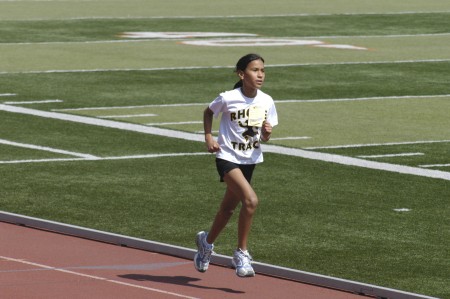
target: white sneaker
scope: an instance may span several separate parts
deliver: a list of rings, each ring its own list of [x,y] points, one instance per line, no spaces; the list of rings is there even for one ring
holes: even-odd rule
[[[196,269],[200,272],[205,272],[208,268],[213,251],[214,245],[212,244],[208,244],[206,240],[208,233],[203,231],[200,231],[196,236],[196,244],[198,248],[198,250],[194,258],[194,265]]]
[[[251,267],[252,258],[248,252],[247,250],[243,251],[241,249],[237,249],[234,253],[232,261],[232,264],[236,271],[237,276],[242,277],[251,277],[255,276],[255,272],[252,266]]]

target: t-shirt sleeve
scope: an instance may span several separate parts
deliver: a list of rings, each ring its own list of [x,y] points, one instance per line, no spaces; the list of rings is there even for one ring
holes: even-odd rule
[[[273,101],[272,102],[268,110],[267,120],[272,126],[273,127],[277,125],[278,123],[278,117],[275,105]]]
[[[220,95],[213,101],[209,104],[209,108],[213,111],[215,117],[217,118],[221,112],[224,112],[225,104],[222,95]]]

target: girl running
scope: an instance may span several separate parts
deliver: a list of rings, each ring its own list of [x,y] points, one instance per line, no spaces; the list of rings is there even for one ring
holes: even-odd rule
[[[239,59],[235,68],[239,79],[232,90],[221,93],[204,111],[204,124],[205,140],[208,151],[216,154],[216,165],[221,181],[226,183],[226,191],[221,204],[209,232],[202,231],[197,234],[196,239],[198,250],[194,258],[195,269],[204,273],[208,268],[215,241],[228,222],[237,206],[241,203],[238,225],[238,237],[237,248],[234,253],[232,263],[238,277],[250,277],[255,275],[251,262],[252,258],[247,250],[247,243],[254,213],[258,204],[258,198],[250,183],[254,169],[257,163],[264,162],[260,143],[269,141],[273,127],[279,123],[273,99],[267,94],[260,90],[264,82],[265,76],[264,59],[256,54],[248,54]],[[212,135],[213,116],[217,118],[220,113],[222,114],[217,142]]]

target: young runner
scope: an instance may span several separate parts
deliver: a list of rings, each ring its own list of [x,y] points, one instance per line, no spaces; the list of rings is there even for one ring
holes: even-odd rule
[[[195,269],[204,273],[208,268],[214,246],[214,242],[228,222],[237,206],[242,203],[238,221],[238,237],[237,248],[234,253],[232,263],[238,277],[248,277],[256,275],[251,264],[252,258],[247,249],[247,243],[254,213],[258,203],[258,198],[250,183],[255,165],[264,161],[261,146],[261,141],[265,142],[269,141],[272,131],[272,127],[278,124],[278,118],[273,99],[267,94],[260,90],[265,78],[264,58],[256,54],[248,54],[239,59],[236,66],[236,70],[239,80],[232,90],[221,93],[204,111],[204,121],[205,141],[209,152],[216,153],[216,165],[221,181],[226,183],[226,191],[221,204],[209,232],[202,231],[197,234],[196,239],[198,250],[194,258]],[[217,118],[220,113],[222,114],[217,142],[212,135],[213,116]]]

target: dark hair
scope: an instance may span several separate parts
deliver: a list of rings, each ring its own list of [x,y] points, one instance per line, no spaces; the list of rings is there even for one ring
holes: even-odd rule
[[[261,60],[264,64],[264,60],[260,55],[252,53],[250,54],[248,54],[240,58],[236,65],[235,72],[241,71],[245,71],[249,63],[255,60]],[[234,85],[234,89],[237,88],[242,87],[242,80],[240,80]]]

